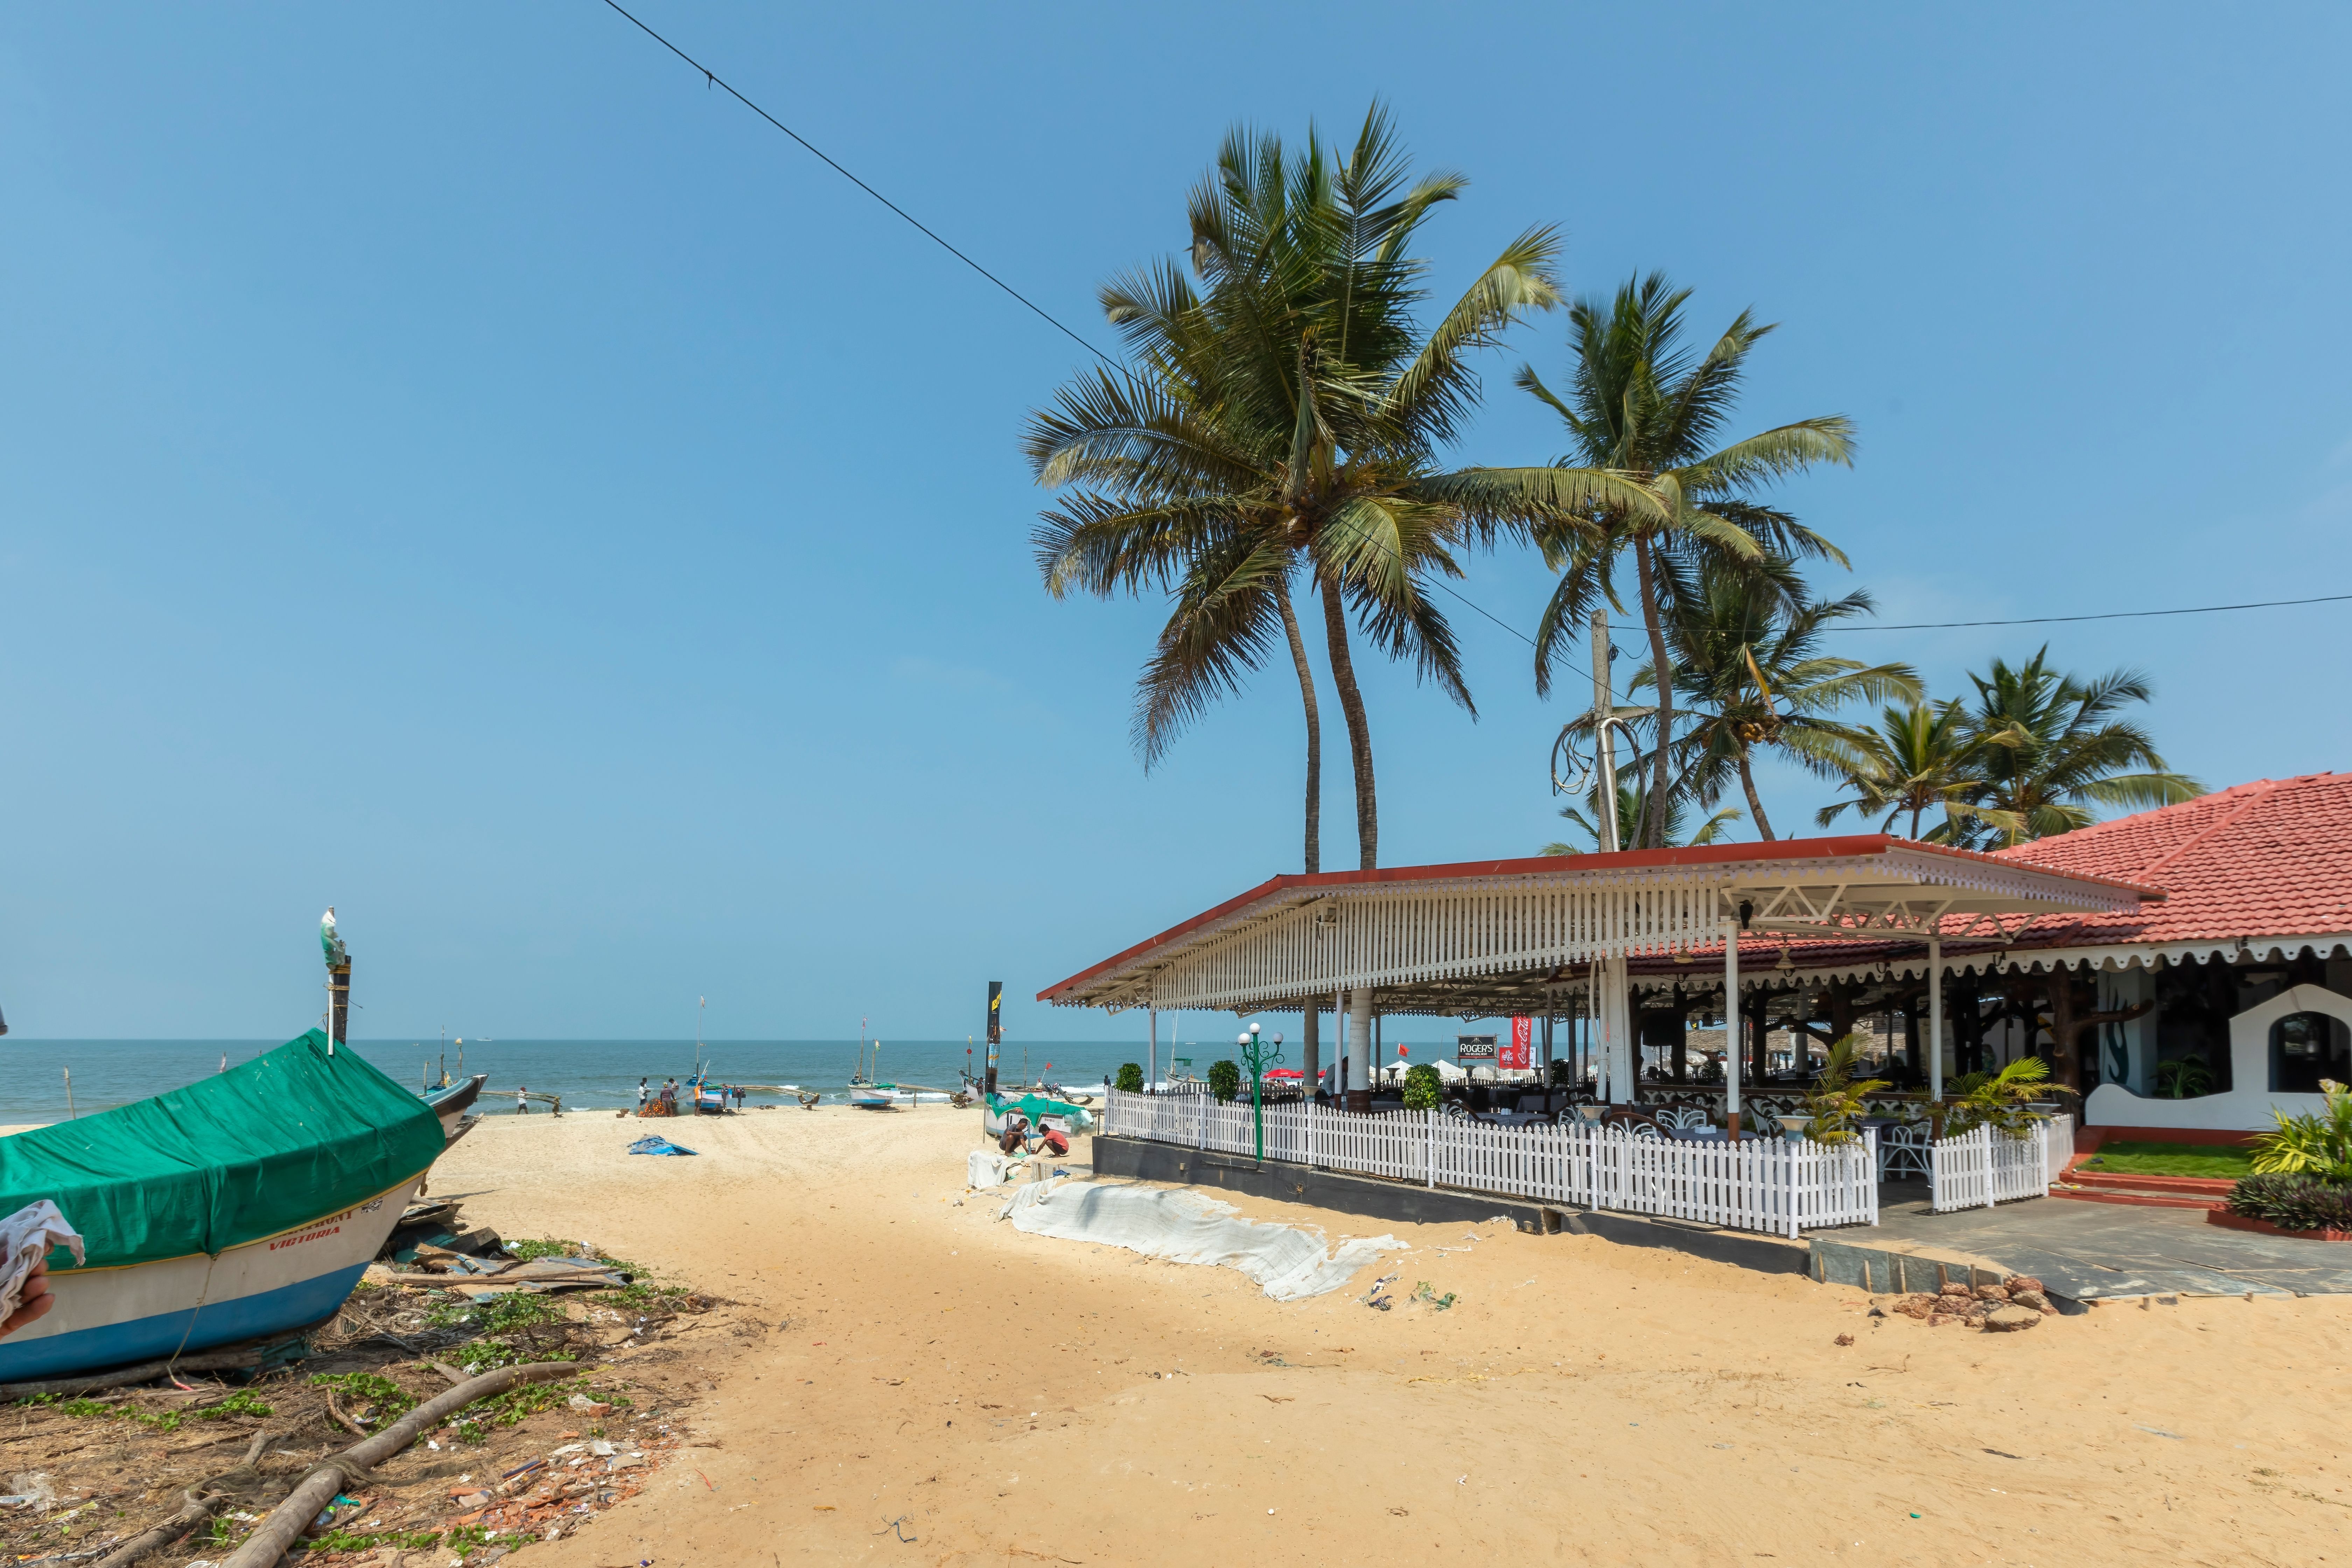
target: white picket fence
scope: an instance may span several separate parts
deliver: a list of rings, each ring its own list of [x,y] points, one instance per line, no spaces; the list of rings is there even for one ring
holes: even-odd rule
[[[2048,1195],[2051,1124],[2036,1121],[2023,1136],[2011,1136],[1987,1125],[1928,1144],[1931,1208],[1937,1212],[1990,1206],[2004,1201]]]
[[[1368,1116],[1293,1102],[1265,1110],[1265,1157],[1337,1171],[1528,1199],[1683,1219],[1796,1237],[1801,1229],[1878,1223],[1875,1138],[1836,1145],[1751,1139],[1734,1144],[1660,1140],[1579,1125],[1501,1128],[1429,1111]],[[1245,1100],[1224,1105],[1205,1095],[1143,1095],[1113,1090],[1108,1095],[1102,1131],[1111,1134],[1243,1155],[1255,1153],[1252,1110]]]

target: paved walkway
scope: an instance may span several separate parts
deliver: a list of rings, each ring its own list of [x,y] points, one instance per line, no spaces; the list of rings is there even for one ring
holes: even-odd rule
[[[2300,1240],[2236,1231],[2206,1224],[2201,1211],[2134,1206],[2045,1198],[1940,1215],[1928,1211],[1925,1183],[1883,1184],[1880,1226],[1820,1233],[1827,1238],[1860,1246],[1908,1241],[1969,1253],[2041,1279],[2054,1293],[2079,1300],[2150,1295],[2352,1294],[2352,1245]]]

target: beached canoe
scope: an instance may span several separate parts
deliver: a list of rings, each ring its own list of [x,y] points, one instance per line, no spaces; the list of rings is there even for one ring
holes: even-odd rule
[[[441,1121],[429,1104],[316,1029],[249,1062],[151,1100],[0,1140],[0,1215],[47,1197],[86,1239],[86,1261],[77,1268],[62,1251],[52,1258],[53,1309],[40,1321],[0,1342],[0,1384],[64,1376],[294,1330],[326,1319],[340,1308],[446,1144]]]
[[[425,1092],[422,1097],[440,1121],[446,1139],[454,1141],[460,1122],[475,1104],[488,1075],[479,1074],[464,1082]]]

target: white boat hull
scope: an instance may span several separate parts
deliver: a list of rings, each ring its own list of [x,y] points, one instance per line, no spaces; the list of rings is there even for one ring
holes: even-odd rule
[[[320,1216],[305,1225],[227,1249],[215,1259],[201,1253],[122,1267],[62,1270],[50,1275],[55,1305],[39,1321],[0,1341],[0,1383],[40,1380],[173,1355],[299,1328],[329,1317],[342,1304],[420,1187],[425,1173],[421,1171],[400,1184],[353,1207]]]

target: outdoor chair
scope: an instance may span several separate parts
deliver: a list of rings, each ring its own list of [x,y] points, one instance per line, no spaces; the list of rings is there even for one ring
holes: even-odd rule
[[[1705,1110],[1696,1107],[1665,1107],[1654,1113],[1654,1121],[1658,1127],[1671,1131],[1703,1129],[1710,1125],[1710,1119]]]
[[[1881,1180],[1890,1180],[1906,1176],[1923,1180],[1929,1179],[1928,1148],[1932,1132],[1926,1122],[1899,1122],[1882,1129],[1878,1140]]]

